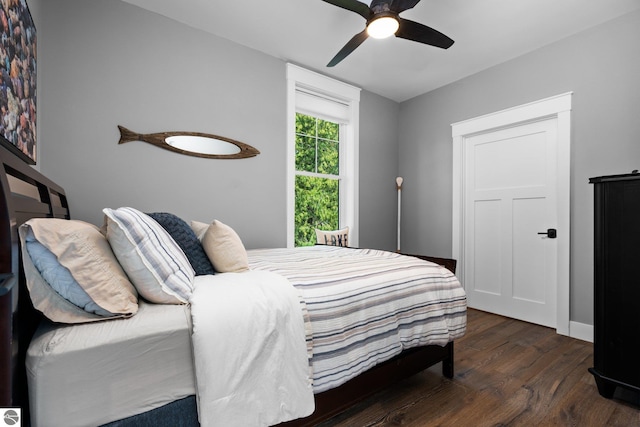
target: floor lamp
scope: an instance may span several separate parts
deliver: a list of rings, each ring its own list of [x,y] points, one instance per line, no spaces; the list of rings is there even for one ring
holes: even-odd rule
[[[397,248],[396,252],[400,252],[401,232],[401,198],[403,178],[401,177],[396,177],[397,199]]]

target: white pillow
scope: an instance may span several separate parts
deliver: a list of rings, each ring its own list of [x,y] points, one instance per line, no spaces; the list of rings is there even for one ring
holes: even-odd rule
[[[317,238],[317,244],[335,246],[348,247],[348,243],[349,227],[344,228],[339,230],[325,231],[317,229],[315,230]]]
[[[106,239],[94,225],[82,221],[46,218],[30,219],[19,228],[26,281],[34,307],[40,311],[52,321],[63,323],[80,323],[118,317],[126,317],[135,314],[138,309],[136,289],[129,281],[113,253]]]
[[[215,219],[202,233],[202,223],[192,222],[191,227],[198,236],[199,232],[202,237],[202,244],[206,253],[217,272],[240,272],[248,270],[248,258],[246,250],[240,238],[232,228]],[[196,229],[193,228],[195,223]]]
[[[133,208],[127,207],[122,207],[115,210],[107,208],[103,209],[105,216],[106,236],[118,260],[141,296],[153,303],[168,304],[187,303],[193,291],[193,284],[195,273],[186,256],[175,241],[161,225],[147,215]]]

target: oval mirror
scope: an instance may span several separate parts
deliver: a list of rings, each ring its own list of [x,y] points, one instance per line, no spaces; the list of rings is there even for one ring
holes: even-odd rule
[[[230,155],[240,153],[241,149],[236,145],[229,142],[218,139],[206,137],[189,135],[179,135],[165,138],[165,142],[171,146],[188,152],[212,155]]]
[[[165,132],[149,134],[142,134],[136,133],[122,126],[118,126],[120,133],[120,139],[118,143],[120,144],[132,141],[143,141],[164,149],[182,154],[206,158],[225,159],[235,159],[253,157],[260,153],[257,149],[247,144],[227,138],[211,134],[192,132]]]

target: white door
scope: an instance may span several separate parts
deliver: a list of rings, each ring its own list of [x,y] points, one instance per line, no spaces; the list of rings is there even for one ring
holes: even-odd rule
[[[557,266],[557,239],[548,230],[558,228],[557,201],[557,117],[471,136],[465,140],[464,207],[464,246],[465,284],[469,306],[475,308],[546,326],[556,327]],[[557,230],[557,233],[565,233],[569,230]]]

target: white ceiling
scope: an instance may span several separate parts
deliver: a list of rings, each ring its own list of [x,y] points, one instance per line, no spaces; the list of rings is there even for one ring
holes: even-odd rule
[[[357,14],[319,0],[122,0],[132,4],[273,56],[337,78],[399,102],[429,91],[640,8],[640,0],[423,0],[412,9],[402,13],[401,17],[413,20],[434,28],[456,41],[448,51],[394,37],[382,40],[369,39],[333,69],[325,66],[351,37],[364,29],[365,20]]]

